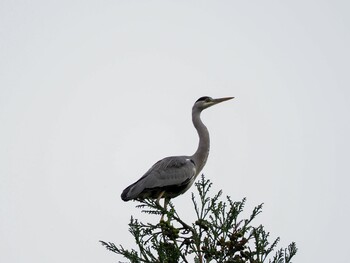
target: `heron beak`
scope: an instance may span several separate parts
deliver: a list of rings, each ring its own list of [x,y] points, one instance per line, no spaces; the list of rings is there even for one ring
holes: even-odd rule
[[[214,105],[225,101],[233,99],[235,97],[223,97],[225,98],[221,98],[213,99],[212,103],[214,103],[211,105]]]

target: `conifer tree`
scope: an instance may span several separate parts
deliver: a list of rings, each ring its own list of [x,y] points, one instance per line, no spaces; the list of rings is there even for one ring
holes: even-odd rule
[[[262,204],[255,207],[248,219],[241,219],[240,215],[243,210],[246,200],[245,198],[240,201],[232,201],[228,195],[223,202],[222,190],[210,198],[209,193],[212,183],[202,175],[201,179],[195,183],[198,195],[192,194],[192,201],[196,217],[195,221],[190,224],[183,221],[171,201],[167,210],[152,200],[137,200],[141,203],[137,207],[147,214],[163,215],[165,219],[156,224],[144,223],[132,217],[129,224],[129,230],[135,240],[135,248],[127,249],[121,245],[117,246],[111,242],[100,241],[107,249],[122,256],[132,263],[150,262],[169,263],[185,262],[206,263],[210,262],[235,263],[290,263],[297,251],[294,241],[286,248],[275,249],[280,241],[279,237],[269,242],[270,233],[266,231],[262,225],[253,226],[252,222],[262,211]]]

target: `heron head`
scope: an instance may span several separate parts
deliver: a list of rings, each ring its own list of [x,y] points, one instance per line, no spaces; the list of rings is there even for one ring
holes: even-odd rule
[[[200,110],[203,110],[207,108],[217,104],[234,98],[235,97],[230,97],[218,98],[214,99],[208,96],[205,96],[200,98],[195,102],[194,107],[196,107]]]

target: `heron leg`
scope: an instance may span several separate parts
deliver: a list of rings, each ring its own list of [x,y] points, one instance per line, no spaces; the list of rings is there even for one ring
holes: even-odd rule
[[[164,211],[167,211],[167,206],[170,200],[170,198],[164,198]],[[164,221],[164,217],[165,213],[162,213],[162,215],[160,221]]]
[[[167,205],[169,201],[169,199],[168,198],[164,198],[164,203],[162,215],[160,221],[164,221],[164,217]],[[161,207],[163,207],[160,204],[160,200],[163,196],[165,192],[166,191],[162,191],[158,197],[156,201],[156,204]]]
[[[156,203],[158,206],[162,206],[160,204],[160,200],[163,196],[165,192],[166,191],[162,191],[159,195],[156,201]]]
[[[170,198],[164,198],[164,209],[167,210],[167,206],[170,200]]]

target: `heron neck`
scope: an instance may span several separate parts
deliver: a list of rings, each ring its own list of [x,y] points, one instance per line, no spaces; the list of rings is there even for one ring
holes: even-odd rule
[[[193,156],[192,157],[194,161],[197,166],[197,174],[201,171],[205,164],[207,160],[209,153],[210,145],[210,141],[209,134],[208,130],[201,120],[200,117],[201,111],[197,110],[199,109],[194,108],[192,111],[192,120],[195,127],[199,136],[199,142],[197,150]]]

